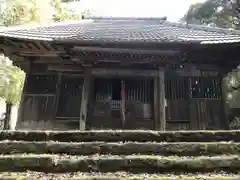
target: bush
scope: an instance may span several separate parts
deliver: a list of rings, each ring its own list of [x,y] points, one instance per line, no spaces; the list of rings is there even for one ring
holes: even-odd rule
[[[240,129],[240,117],[235,117],[231,122],[229,125],[229,128],[232,129]]]

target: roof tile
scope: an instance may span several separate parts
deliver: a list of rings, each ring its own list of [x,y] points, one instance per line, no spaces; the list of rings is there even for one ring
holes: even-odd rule
[[[128,42],[132,41],[143,42],[196,42],[204,44],[221,43],[233,43],[240,42],[240,32],[235,30],[205,27],[205,26],[188,25],[181,23],[170,23],[170,22],[153,19],[135,19],[131,20],[125,19],[119,20],[121,19],[100,19],[90,21],[86,20],[54,24],[28,28],[5,28],[0,31],[0,36],[17,38],[50,41],[93,41],[116,42]]]

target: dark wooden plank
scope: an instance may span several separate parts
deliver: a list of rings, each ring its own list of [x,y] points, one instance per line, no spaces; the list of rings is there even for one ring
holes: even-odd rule
[[[189,100],[189,104],[190,112],[189,110],[190,120],[190,126],[191,130],[195,130],[199,129],[198,125],[198,121],[196,117],[198,116],[196,116],[197,114],[197,108],[195,100]]]

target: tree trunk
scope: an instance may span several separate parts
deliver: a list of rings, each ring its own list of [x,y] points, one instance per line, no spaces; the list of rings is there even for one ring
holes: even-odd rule
[[[12,105],[11,103],[6,102],[6,114],[4,122],[4,130],[9,130],[10,126],[9,123],[11,119]]]

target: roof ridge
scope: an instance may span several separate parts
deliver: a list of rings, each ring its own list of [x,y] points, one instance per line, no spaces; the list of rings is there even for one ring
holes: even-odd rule
[[[240,30],[231,29],[216,27],[211,27],[204,25],[188,24],[185,22],[173,22],[171,23],[170,21],[170,25],[176,26],[182,28],[188,28],[188,29],[190,28],[196,30],[203,30],[207,32],[211,32],[220,33],[228,34],[231,33],[233,35],[240,35]]]
[[[133,17],[135,16],[129,17],[121,17],[105,16],[106,17],[102,16],[98,16],[94,17],[88,16],[90,17],[84,17],[84,19],[99,20],[110,20],[110,21],[114,20],[112,21],[117,20],[156,20],[163,21],[167,21],[167,16],[159,17]]]

